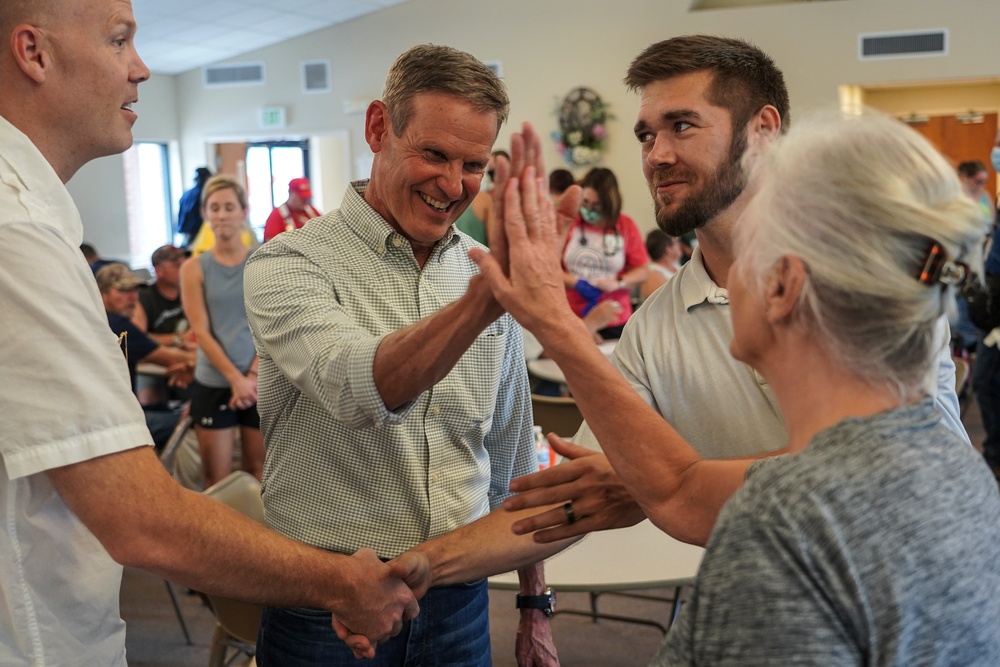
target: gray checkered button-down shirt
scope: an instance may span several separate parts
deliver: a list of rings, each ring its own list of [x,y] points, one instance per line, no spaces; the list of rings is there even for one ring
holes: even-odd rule
[[[507,314],[488,326],[444,380],[395,412],[387,410],[374,384],[374,355],[383,337],[427,317],[462,296],[477,269],[466,253],[476,242],[452,230],[441,240],[421,270],[408,243],[362,199],[367,182],[361,180],[347,189],[341,208],[266,243],[248,261],[245,276],[246,305],[260,360],[258,407],[267,451],[262,488],[267,525],[292,538],[325,549],[348,553],[370,546],[383,558],[391,558],[417,544],[478,519],[507,498],[510,479],[537,469],[531,430],[532,414],[519,325]]]

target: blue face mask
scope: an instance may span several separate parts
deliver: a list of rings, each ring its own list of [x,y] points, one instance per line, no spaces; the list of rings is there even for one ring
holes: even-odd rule
[[[994,147],[991,152],[991,161],[994,169],[998,172],[1000,172],[1000,147]]]
[[[580,215],[582,219],[586,222],[590,224],[595,224],[601,220],[601,213],[597,211],[594,211],[588,208],[581,206],[580,209]]]

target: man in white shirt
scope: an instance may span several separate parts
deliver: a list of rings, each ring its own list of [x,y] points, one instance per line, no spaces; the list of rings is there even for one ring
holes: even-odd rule
[[[0,353],[2,413],[0,426],[0,511],[6,518],[0,540],[0,648],[4,665],[125,665],[124,626],[117,609],[122,565],[139,566],[190,587],[224,596],[279,605],[310,605],[331,610],[347,627],[376,641],[394,634],[417,609],[412,594],[369,549],[350,556],[327,553],[283,538],[212,500],[178,487],[154,455],[141,409],[131,391],[126,364],[110,330],[94,278],[78,249],[83,237],[80,216],[64,185],[88,160],[126,150],[131,144],[138,85],[150,76],[133,45],[136,26],[129,0],[6,0],[0,4],[0,262]]]
[[[732,333],[725,280],[734,258],[731,243],[732,228],[752,196],[741,162],[747,150],[770,143],[780,132],[790,104],[782,73],[765,53],[741,40],[708,36],[681,36],[652,45],[634,60],[625,79],[628,87],[640,93],[640,105],[634,133],[641,146],[643,171],[652,194],[658,227],[673,237],[694,231],[699,241],[693,256],[662,289],[653,294],[631,318],[615,351],[613,362],[645,401],[655,408],[705,459],[745,457],[745,464],[729,478],[712,480],[711,489],[691,485],[673,497],[689,501],[675,515],[671,534],[688,542],[705,543],[724,500],[739,486],[750,459],[775,453],[785,445],[785,430],[773,393],[761,377],[748,365],[734,360],[728,352]],[[631,525],[645,518],[604,456],[589,450],[600,448],[586,421],[570,445],[556,446],[573,461],[513,482],[510,488],[524,493],[505,502],[504,507],[514,510],[560,502],[572,510],[553,509],[515,523],[517,533],[537,532],[534,539],[547,542],[592,531]],[[960,420],[946,322],[942,321],[940,365],[929,371],[926,383],[949,427],[968,440]]]

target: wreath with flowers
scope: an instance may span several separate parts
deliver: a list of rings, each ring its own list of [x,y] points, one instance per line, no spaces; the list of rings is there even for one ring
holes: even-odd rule
[[[556,143],[556,148],[563,156],[568,164],[580,166],[594,164],[600,160],[605,147],[606,137],[606,122],[611,116],[608,106],[594,90],[584,87],[579,87],[572,90],[562,101],[558,109],[559,129],[551,134]]]

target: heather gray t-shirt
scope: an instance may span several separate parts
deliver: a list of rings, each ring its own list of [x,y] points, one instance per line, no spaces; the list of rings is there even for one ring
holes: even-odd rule
[[[846,419],[816,436],[804,452],[755,467],[747,481],[723,509],[708,544],[693,595],[653,661],[652,665],[759,665],[1000,666],[1000,495],[997,483],[978,453],[944,426],[930,399],[871,417]]]

